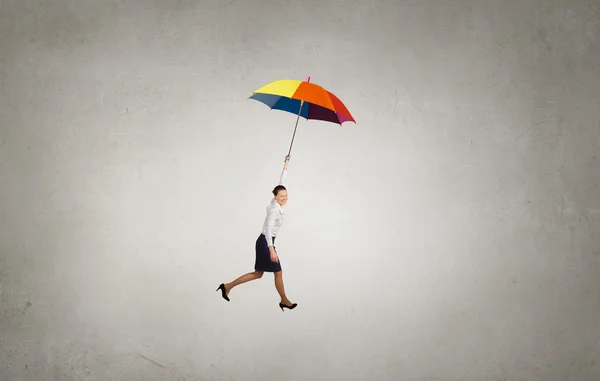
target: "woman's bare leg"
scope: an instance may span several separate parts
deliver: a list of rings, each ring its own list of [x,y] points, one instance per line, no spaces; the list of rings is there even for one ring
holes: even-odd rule
[[[292,304],[289,300],[285,294],[284,284],[283,282],[282,271],[278,271],[280,272],[275,272],[274,275],[275,286],[280,296],[282,304],[290,306]]]
[[[263,276],[263,271],[256,271],[242,275],[233,281],[225,284],[226,295],[228,295],[231,289],[236,286],[253,280],[259,279]]]

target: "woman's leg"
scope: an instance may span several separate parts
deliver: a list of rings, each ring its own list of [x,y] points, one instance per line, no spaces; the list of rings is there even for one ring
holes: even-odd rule
[[[263,271],[256,271],[242,275],[233,281],[225,284],[226,295],[228,295],[230,290],[234,287],[241,284],[254,280],[261,278],[263,274]]]
[[[281,299],[281,303],[288,306],[292,305],[292,304],[289,300],[285,294],[284,284],[283,282],[282,271],[274,272],[274,276],[275,286],[279,294]]]

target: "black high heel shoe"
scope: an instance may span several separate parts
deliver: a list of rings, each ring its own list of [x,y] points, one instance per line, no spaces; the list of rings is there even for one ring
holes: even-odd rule
[[[221,290],[222,296],[225,300],[230,301],[227,295],[226,296],[226,292],[224,284],[222,283],[217,289],[216,291]]]
[[[279,303],[279,307],[280,307],[283,313],[285,307],[286,308],[287,308],[291,310],[294,309],[297,305],[297,303],[294,303],[290,306],[284,305],[286,304]]]

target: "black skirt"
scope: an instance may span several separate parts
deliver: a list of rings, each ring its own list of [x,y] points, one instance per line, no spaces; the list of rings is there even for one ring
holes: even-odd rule
[[[255,246],[256,257],[255,260],[255,265],[254,267],[255,271],[277,272],[282,271],[281,264],[276,262],[272,262],[270,256],[270,251],[264,234],[260,234],[256,241]],[[273,236],[273,243],[275,239]]]

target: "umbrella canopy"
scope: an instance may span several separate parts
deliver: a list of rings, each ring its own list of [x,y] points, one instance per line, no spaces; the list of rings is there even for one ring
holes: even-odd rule
[[[287,79],[278,80],[270,83],[256,90],[249,98],[265,104],[272,109],[280,110],[295,114],[308,120],[310,119],[342,124],[350,121],[356,123],[350,112],[339,98],[329,91],[318,85],[309,82],[311,77],[308,77],[306,81]]]

